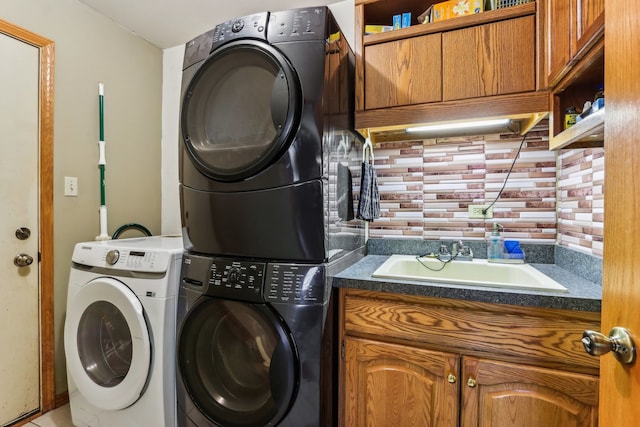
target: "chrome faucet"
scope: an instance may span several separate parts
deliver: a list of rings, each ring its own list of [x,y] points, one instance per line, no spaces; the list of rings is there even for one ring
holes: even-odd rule
[[[473,253],[470,247],[465,245],[463,241],[459,240],[460,241],[452,243],[452,249],[451,253],[453,258],[457,260],[464,261],[471,261],[473,258]]]

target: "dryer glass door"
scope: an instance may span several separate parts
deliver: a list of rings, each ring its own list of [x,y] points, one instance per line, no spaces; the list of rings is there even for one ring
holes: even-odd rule
[[[217,425],[250,426],[273,426],[285,415],[297,390],[299,374],[297,353],[289,332],[277,315],[267,305],[206,298],[193,309],[185,320],[179,334],[178,363],[183,382],[192,400],[205,416]]]
[[[280,154],[293,137],[298,126],[301,107],[301,98],[298,79],[288,61],[278,50],[263,42],[251,40],[241,40],[228,44],[212,53],[196,73],[184,94],[181,118],[182,133],[187,153],[201,172],[213,179],[227,182],[245,179],[264,169]]]

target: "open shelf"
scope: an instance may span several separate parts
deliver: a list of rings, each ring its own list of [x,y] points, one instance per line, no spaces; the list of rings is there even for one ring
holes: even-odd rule
[[[597,146],[602,146],[604,139],[604,131],[605,107],[591,114],[567,129],[561,132],[555,136],[550,138],[549,143],[549,149],[553,150],[565,148],[581,148]]]
[[[402,2],[395,2],[381,1],[365,4],[364,24],[391,25],[393,15],[409,10],[409,4],[421,4],[419,13],[412,12],[412,25],[406,28],[375,34],[363,35],[363,45],[369,45],[418,36],[422,35],[443,32],[468,27],[534,14],[536,10],[536,2],[521,5],[482,12],[477,14],[462,16],[432,23],[420,24],[416,21],[417,16],[426,9],[424,3],[406,0]],[[394,6],[391,10],[389,3]]]

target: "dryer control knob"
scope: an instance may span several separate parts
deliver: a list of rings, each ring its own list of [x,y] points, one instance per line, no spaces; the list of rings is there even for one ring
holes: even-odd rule
[[[116,264],[119,259],[120,254],[118,250],[110,250],[106,255],[106,260],[107,264],[112,265]]]

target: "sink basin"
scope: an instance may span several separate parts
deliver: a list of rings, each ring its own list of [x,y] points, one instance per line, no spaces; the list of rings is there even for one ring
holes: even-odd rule
[[[465,285],[559,292],[569,292],[566,288],[528,264],[508,264],[490,263],[484,259],[475,259],[471,261],[453,261],[445,265],[443,269],[439,271],[430,270],[425,265],[435,270],[441,269],[443,263],[435,258],[420,258],[420,262],[413,255],[393,255],[373,273],[372,277],[425,281],[440,283],[449,283]]]

